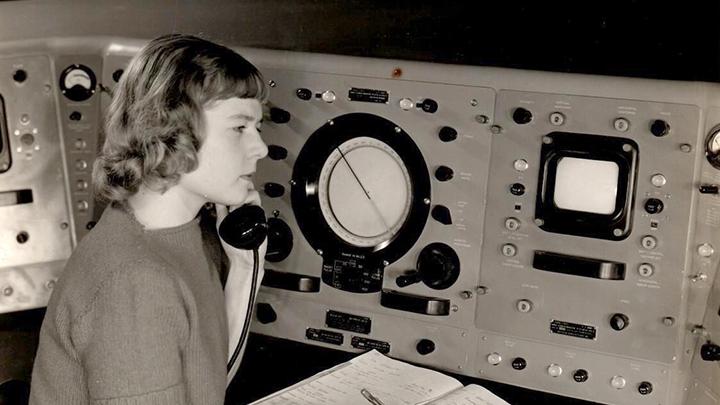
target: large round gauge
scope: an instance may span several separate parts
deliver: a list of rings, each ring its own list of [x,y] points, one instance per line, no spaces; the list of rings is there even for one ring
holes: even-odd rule
[[[404,223],[410,211],[412,190],[411,181],[407,168],[396,151],[384,142],[376,138],[361,136],[346,141],[331,151],[322,168],[318,182],[318,198],[323,217],[336,236],[353,246],[381,248],[395,236]]]
[[[332,287],[355,292],[373,292],[381,289],[384,267],[406,253],[418,239],[427,220],[430,201],[430,182],[427,167],[421,153],[409,135],[391,121],[371,114],[353,113],[334,118],[312,134],[298,156],[293,171],[292,205],[298,224],[307,240],[323,257],[323,280]]]
[[[720,169],[720,125],[713,128],[708,135],[706,142],[706,157],[711,165],[717,169]]]

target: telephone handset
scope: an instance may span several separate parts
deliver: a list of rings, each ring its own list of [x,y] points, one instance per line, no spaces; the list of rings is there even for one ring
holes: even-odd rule
[[[218,231],[220,238],[230,245],[238,249],[253,250],[253,268],[252,279],[244,323],[238,342],[233,351],[227,365],[228,375],[233,375],[237,371],[239,355],[246,339],[248,334],[257,287],[259,272],[259,248],[267,237],[268,227],[265,214],[262,208],[256,205],[246,204],[229,213],[221,222]]]
[[[218,230],[219,234],[223,241],[238,249],[251,250],[258,249],[267,236],[268,230],[268,226],[265,214],[262,208],[256,205],[247,204],[240,207],[229,213],[222,221]]]

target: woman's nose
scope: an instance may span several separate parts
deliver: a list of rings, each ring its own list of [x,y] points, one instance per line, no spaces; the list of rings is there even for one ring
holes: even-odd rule
[[[259,160],[267,156],[268,152],[268,148],[262,139],[258,131],[254,140],[252,147],[253,152],[253,156]]]

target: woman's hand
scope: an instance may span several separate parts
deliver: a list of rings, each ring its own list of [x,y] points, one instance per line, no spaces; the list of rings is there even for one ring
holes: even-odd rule
[[[238,249],[228,244],[220,238],[222,246],[230,261],[231,270],[236,265],[242,268],[248,268],[252,272],[253,260],[253,254],[252,250]],[[219,229],[220,224],[225,217],[232,211],[238,208],[240,206],[231,206],[229,211],[227,206],[219,204],[215,204],[216,213],[217,217],[216,228]],[[259,194],[256,190],[251,190],[245,203],[247,204],[261,206]],[[267,247],[267,237],[258,249],[261,262],[263,262]],[[262,263],[261,264],[261,272],[262,270]]]

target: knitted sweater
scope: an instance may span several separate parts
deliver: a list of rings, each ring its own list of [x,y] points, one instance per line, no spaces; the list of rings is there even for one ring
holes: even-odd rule
[[[109,206],[92,232],[85,237],[74,251],[51,297],[41,330],[39,346],[33,370],[30,404],[158,405],[199,404],[222,404],[224,400],[228,341],[227,322],[221,282],[215,265],[207,259],[198,219],[177,227],[148,231],[122,206]]]

